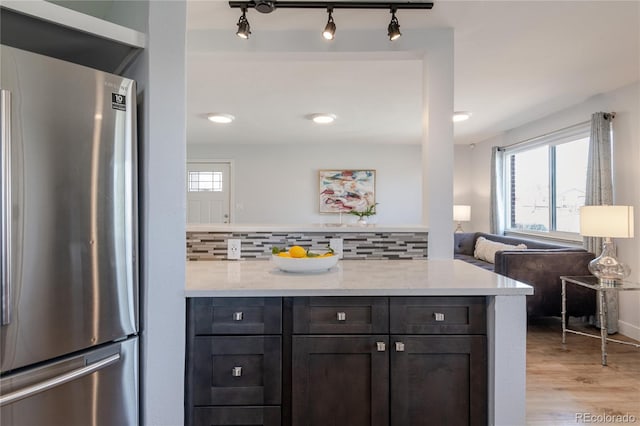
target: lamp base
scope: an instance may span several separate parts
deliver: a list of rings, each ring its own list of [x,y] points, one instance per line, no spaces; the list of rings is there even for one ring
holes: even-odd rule
[[[463,233],[464,231],[462,227],[460,222],[457,223],[457,227],[454,232],[455,233]]]
[[[615,254],[615,248],[611,239],[607,237],[603,241],[603,249],[600,255],[589,263],[588,268],[591,273],[599,279],[600,286],[612,286],[620,283],[625,278],[629,276],[630,272],[630,268],[626,265],[618,261]]]

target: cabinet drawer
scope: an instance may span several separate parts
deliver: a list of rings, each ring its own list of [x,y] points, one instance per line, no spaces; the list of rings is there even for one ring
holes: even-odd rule
[[[484,297],[391,297],[390,302],[390,333],[413,334],[486,334],[486,302]]]
[[[281,401],[281,387],[282,349],[280,336],[199,336],[194,338],[189,363],[189,383],[192,394],[192,405],[279,405]]]
[[[293,299],[293,334],[361,334],[388,333],[389,328],[388,317],[389,312],[388,305],[388,298],[384,297],[301,297]]]
[[[190,320],[195,335],[240,334],[281,334],[282,298],[255,298],[189,298],[189,307],[191,316]]]
[[[193,426],[235,426],[239,425],[248,426],[281,426],[281,416],[280,407],[195,407],[193,410]]]

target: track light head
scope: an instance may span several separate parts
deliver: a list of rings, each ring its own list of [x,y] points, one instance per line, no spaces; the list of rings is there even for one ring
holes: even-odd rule
[[[244,39],[248,39],[251,33],[250,29],[250,25],[246,17],[246,8],[242,8],[242,14],[237,24],[238,28],[237,32],[236,33],[237,36]]]
[[[397,39],[402,35],[400,31],[400,26],[398,21],[395,15],[396,10],[395,9],[391,9],[392,17],[390,22],[388,26],[388,34],[390,41],[393,41]]]
[[[335,36],[336,26],[333,19],[332,14],[332,10],[330,7],[328,10],[328,20],[326,25],[322,34],[325,39],[328,40],[333,40]]]
[[[265,13],[269,13],[273,12],[276,8],[276,6],[275,1],[261,0],[256,0],[254,3],[254,7],[258,12]]]

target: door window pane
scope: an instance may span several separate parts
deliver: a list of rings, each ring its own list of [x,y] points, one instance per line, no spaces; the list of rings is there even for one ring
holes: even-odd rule
[[[193,192],[210,191],[219,192],[223,190],[222,172],[198,171],[189,171],[188,176],[188,188],[189,192]]]

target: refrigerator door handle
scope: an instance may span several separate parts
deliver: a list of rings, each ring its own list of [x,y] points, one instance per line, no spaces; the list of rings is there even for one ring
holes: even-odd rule
[[[16,391],[0,396],[0,407],[31,396],[80,378],[93,373],[119,361],[121,357],[120,353],[117,353],[81,368],[76,369],[66,373]]]
[[[11,211],[12,207],[11,202],[11,93],[6,90],[0,90],[0,107],[1,173],[2,183],[0,189],[1,216],[0,221],[2,239],[0,248],[1,254],[1,266],[2,270],[1,277],[1,307],[2,311],[1,320],[1,325],[8,325],[11,321],[11,308],[12,304],[11,289],[11,283],[12,279],[11,274],[11,234],[12,222]]]

